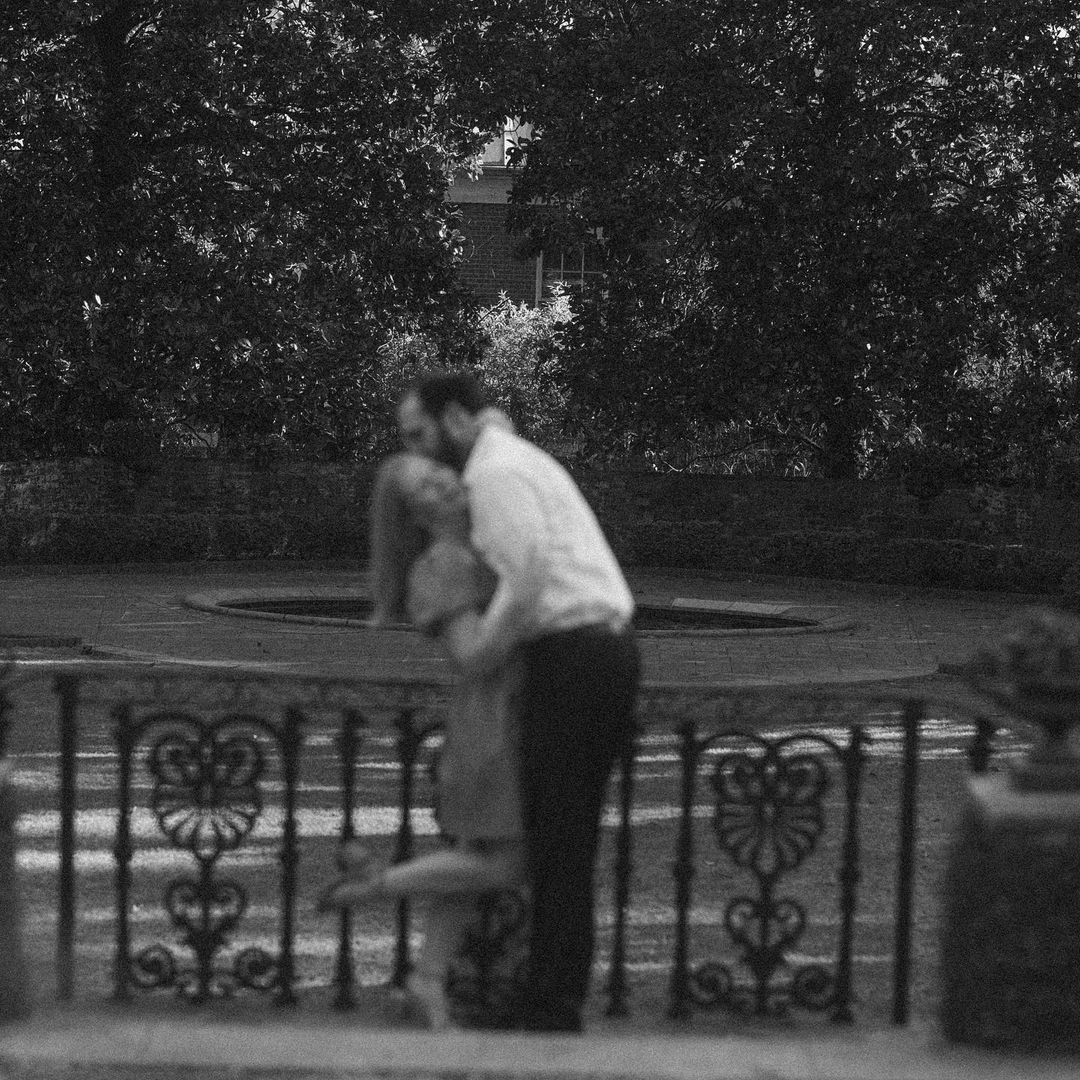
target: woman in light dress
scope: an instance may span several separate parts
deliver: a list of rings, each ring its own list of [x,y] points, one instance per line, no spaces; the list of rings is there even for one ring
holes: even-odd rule
[[[442,832],[451,839],[441,850],[381,869],[373,869],[366,852],[356,844],[340,853],[345,872],[319,899],[320,910],[328,911],[380,899],[422,898],[428,901],[424,941],[407,988],[420,1004],[432,1029],[451,1026],[445,990],[449,964],[481,892],[521,887],[525,878],[525,857],[518,788],[514,701],[520,675],[512,661],[489,676],[460,676],[450,704],[438,772],[438,819]],[[373,495],[372,572],[377,623],[398,623],[405,614],[416,627],[435,638],[454,662],[472,640],[479,617],[494,592],[494,576],[470,546],[467,492],[454,470],[416,454],[400,452],[381,466]]]

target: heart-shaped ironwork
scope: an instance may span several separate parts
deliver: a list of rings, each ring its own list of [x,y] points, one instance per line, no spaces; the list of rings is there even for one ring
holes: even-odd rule
[[[246,892],[238,885],[230,881],[184,878],[172,882],[166,892],[165,905],[173,924],[184,931],[184,941],[200,955],[217,951],[245,913],[248,904]]]
[[[249,734],[224,734],[219,724],[198,728],[191,734],[171,731],[156,742],[148,754],[148,768],[154,779],[152,807],[161,829],[174,845],[189,851],[202,861],[214,861],[221,853],[237,848],[250,833],[262,810],[262,799],[258,783],[263,771],[263,754],[255,738]]]
[[[770,877],[797,867],[813,849],[824,827],[822,800],[829,784],[828,770],[820,759],[808,754],[784,755],[782,744],[765,746],[757,756],[744,752],[727,754],[718,760],[712,775],[712,785],[717,797],[714,829],[722,847],[738,866],[752,870],[761,877]]]

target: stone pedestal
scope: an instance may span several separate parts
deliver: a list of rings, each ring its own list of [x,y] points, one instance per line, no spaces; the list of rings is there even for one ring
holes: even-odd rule
[[[0,761],[0,1021],[16,1018],[27,1014],[31,1008],[31,998],[21,937],[21,914],[16,862],[16,842],[15,831],[17,808],[10,763]]]
[[[1018,776],[971,777],[947,872],[943,909],[941,1018],[945,1035],[955,1041],[983,1046],[1030,1050],[1080,1051],[1080,791],[1059,783],[1056,790],[1042,790],[1029,771]]]

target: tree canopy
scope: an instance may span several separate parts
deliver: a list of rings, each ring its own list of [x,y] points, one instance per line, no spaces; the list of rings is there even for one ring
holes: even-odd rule
[[[1037,451],[1069,441],[1078,421],[1080,180],[1080,18],[1065,0],[638,0],[269,0],[8,0],[0,53],[0,451],[138,454],[212,430],[236,450],[280,444],[311,454],[344,454],[368,447],[386,411],[387,343],[423,339],[434,358],[482,347],[484,331],[455,282],[458,237],[445,183],[511,115],[535,129],[517,157],[510,218],[526,250],[590,249],[605,271],[599,284],[575,295],[572,317],[553,322],[544,378],[556,378],[589,450],[628,449],[647,459],[715,430],[771,430],[832,476],[870,475],[922,443],[978,458],[1000,474],[1031,475]]]
[[[347,0],[8,0],[0,42],[0,443],[6,452],[140,454],[211,430],[236,449],[280,443],[314,454],[342,452],[358,442],[386,403],[376,398],[379,349],[391,331],[433,325],[450,334],[463,306],[453,266],[459,243],[444,195],[448,174],[483,142],[439,86],[424,44],[374,6],[361,8]]]
[[[501,74],[471,85],[478,98],[508,101],[534,128],[513,193],[516,226],[549,251],[597,241],[608,273],[565,330],[563,357],[573,398],[594,437],[655,448],[678,441],[690,418],[715,424],[770,419],[775,430],[798,429],[831,475],[845,476],[872,465],[876,451],[911,432],[948,433],[990,422],[993,409],[1043,409],[1051,399],[1075,409],[1078,289],[1076,252],[1080,22],[1072,4],[887,0],[624,0],[532,0],[481,22],[463,20],[441,54],[447,64],[484,49],[505,59]],[[999,401],[985,391],[991,369]]]

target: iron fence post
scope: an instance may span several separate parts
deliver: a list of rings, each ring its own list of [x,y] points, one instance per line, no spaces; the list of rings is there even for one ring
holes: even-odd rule
[[[348,709],[343,711],[338,747],[341,760],[342,804],[342,823],[340,841],[344,848],[354,837],[352,809],[354,795],[356,766],[355,759],[359,743],[358,731],[364,722],[362,716],[355,710]],[[335,1007],[342,1009],[351,1007],[354,1003],[354,970],[351,945],[351,917],[348,907],[342,909],[340,916],[336,967],[334,981],[337,988],[333,1003]]]
[[[636,738],[632,736],[621,757],[619,783],[620,824],[617,842],[614,925],[611,964],[608,986],[609,1003],[606,1011],[608,1016],[625,1016],[628,1011],[626,1001],[627,994],[625,964],[625,930],[632,871],[632,828],[631,824],[633,776]]]
[[[118,753],[118,797],[116,830],[114,846],[117,927],[114,963],[115,997],[123,1002],[130,998],[130,973],[129,969],[130,935],[129,921],[132,847],[130,832],[131,792],[131,761],[134,749],[131,708],[125,703],[113,709]]]
[[[846,811],[846,826],[840,874],[841,894],[841,923],[837,970],[837,979],[832,1019],[849,1023],[854,1019],[851,1007],[853,934],[858,882],[861,878],[860,857],[859,812],[861,792],[862,769],[865,758],[864,748],[869,739],[861,725],[855,723],[851,728],[849,744],[844,755]]]
[[[992,753],[992,745],[997,725],[982,715],[975,718],[975,732],[968,748],[968,761],[971,772],[978,775],[985,774],[989,769],[989,763]]]
[[[689,911],[691,895],[691,883],[694,875],[693,856],[693,824],[692,817],[697,765],[697,750],[696,727],[694,720],[687,720],[681,726],[680,737],[681,765],[681,808],[676,858],[673,873],[676,884],[676,935],[670,992],[671,996],[669,1015],[674,1019],[687,1019],[690,1014],[688,961]]]
[[[281,860],[282,872],[282,911],[280,957],[278,993],[275,998],[276,1004],[291,1005],[297,1003],[294,989],[295,969],[295,931],[296,873],[298,861],[296,811],[298,777],[302,727],[305,715],[295,708],[285,709],[285,719],[281,739],[282,767],[284,783],[284,815]]]
[[[74,941],[76,896],[75,865],[75,826],[76,804],[79,677],[71,675],[57,675],[53,681],[54,691],[60,701],[59,720],[60,761],[59,766],[59,869],[56,958],[57,998],[62,1001],[71,1000],[74,992]]]
[[[412,856],[413,838],[411,819],[414,773],[419,741],[414,723],[414,711],[404,707],[397,718],[398,736],[397,744],[401,766],[400,817],[394,863],[406,861]],[[400,988],[405,986],[411,967],[409,955],[409,901],[402,899],[397,906],[397,935],[394,966],[391,981],[393,986]]]
[[[892,1018],[893,1024],[902,1025],[908,1023],[910,1007],[912,912],[913,908],[915,851],[917,820],[918,771],[922,720],[926,711],[922,699],[909,699],[903,703],[903,751],[899,827],[899,846],[897,876],[897,903],[894,938],[894,968]]]

